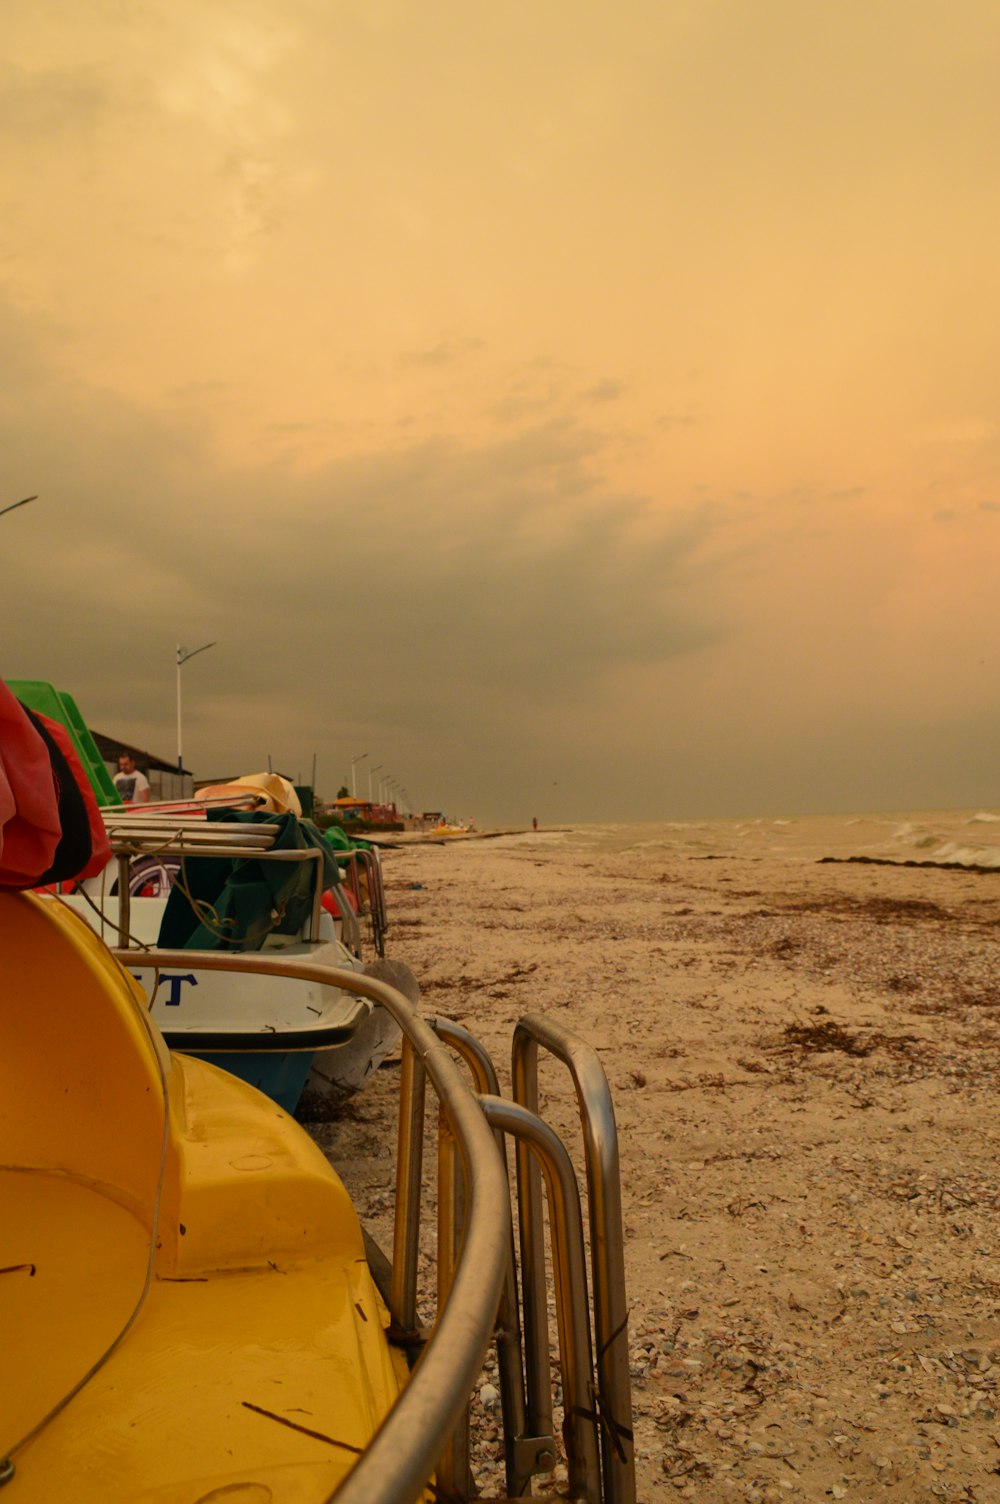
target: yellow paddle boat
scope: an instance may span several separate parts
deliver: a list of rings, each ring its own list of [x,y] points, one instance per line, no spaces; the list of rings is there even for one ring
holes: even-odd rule
[[[525,1497],[558,1456],[550,1383],[539,1165],[549,1200],[571,1498],[627,1504],[634,1500],[614,1117],[572,1035],[548,1035],[543,1020],[526,1021],[515,1073],[526,1102],[501,1102],[489,1061],[456,1025],[429,1025],[386,983],[359,974],[262,955],[199,956],[204,969],[286,974],[342,986],[390,1009],[404,1031],[395,1243],[389,1273],[380,1273],[345,1189],[316,1145],[282,1109],[248,1085],[203,1061],[167,1052],[134,979],[82,920],[61,903],[0,891],[0,1322],[5,1360],[0,1371],[0,1494],[3,1504],[319,1504],[412,1504],[418,1500],[471,1498],[467,1407],[490,1341],[498,1342],[508,1496]],[[560,1143],[535,1113],[534,1058],[540,1045],[562,1055],[574,1078],[587,1137],[595,1311],[591,1328],[579,1198]],[[417,1319],[417,1281],[425,1084],[438,1096],[442,1122],[438,1155],[438,1305],[430,1329]],[[506,1169],[496,1135],[516,1134],[522,1191],[520,1286],[513,1246]],[[153,963],[177,964],[177,952],[151,952]]]

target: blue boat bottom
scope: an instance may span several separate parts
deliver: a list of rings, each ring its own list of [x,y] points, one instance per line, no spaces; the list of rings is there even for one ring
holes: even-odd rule
[[[248,1052],[203,1052],[184,1050],[185,1054],[207,1061],[255,1087],[271,1098],[289,1114],[294,1114],[313,1062],[313,1051],[279,1052],[266,1051]]]

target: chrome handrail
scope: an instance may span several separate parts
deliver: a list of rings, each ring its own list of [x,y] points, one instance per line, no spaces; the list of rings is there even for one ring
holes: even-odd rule
[[[269,821],[248,825],[227,826],[221,822],[199,820],[188,814],[175,815],[115,814],[114,810],[103,810],[105,825],[113,857],[117,860],[119,909],[118,936],[120,946],[128,946],[131,926],[131,895],[129,877],[131,859],[136,856],[169,855],[180,857],[219,857],[233,860],[312,861],[316,867],[307,940],[313,944],[319,943],[323,892],[323,849],[317,846],[276,851],[272,847],[282,827]],[[360,936],[355,925],[350,927],[345,920],[345,931],[359,946]]]
[[[528,1437],[526,1423],[524,1359],[517,1277],[517,1267],[512,1229],[508,1245],[504,1286],[497,1317],[496,1343],[501,1409],[504,1423],[506,1488],[510,1498],[521,1497],[535,1473],[552,1470],[556,1454],[555,1440],[552,1433]],[[498,1077],[492,1060],[483,1046],[468,1030],[453,1021],[436,1017],[426,1020],[434,1032],[460,1056],[470,1071],[480,1098],[501,1096]],[[505,1135],[501,1126],[494,1126],[495,1136],[505,1167],[507,1162]]]
[[[450,1052],[398,991],[375,979],[356,972],[268,955],[155,950],[144,953],[144,962],[168,968],[284,976],[340,988],[382,1005],[399,1025],[418,1075],[432,1082],[461,1172],[465,1189],[464,1216],[447,1301],[440,1309],[422,1356],[409,1381],[352,1470],[326,1502],[340,1504],[416,1504],[447,1450],[466,1407],[490,1342],[504,1278],[510,1231],[510,1204],[506,1173],[490,1128],[474,1095],[470,1093]],[[112,953],[127,967],[134,953],[120,947]]]
[[[385,953],[385,935],[388,928],[380,860],[376,851],[357,848],[349,850],[334,849],[337,862],[347,868],[347,883],[354,898],[358,914],[368,918],[373,945],[377,954],[383,957]],[[365,870],[367,895],[362,889],[359,873],[359,866]]]
[[[591,1257],[594,1285],[594,1318],[598,1376],[596,1400],[601,1420],[601,1463],[607,1504],[636,1504],[629,1367],[618,1145],[614,1109],[606,1076],[594,1049],[572,1032],[538,1015],[527,1015],[516,1025],[512,1050],[512,1080],[515,1100],[537,1114],[539,1103],[537,1064],[539,1047],[545,1048],[568,1068],[576,1091],[583,1137],[588,1188]],[[541,1399],[541,1391],[549,1392],[548,1372],[541,1374],[537,1353],[548,1348],[543,1275],[537,1275],[542,1232],[538,1170],[525,1150],[518,1146],[519,1209],[524,1265],[536,1270],[534,1287],[525,1279],[524,1318],[528,1348],[529,1396]],[[537,1363],[530,1363],[533,1348]]]
[[[545,1180],[563,1391],[564,1428],[571,1498],[600,1504],[634,1504],[635,1494],[617,1133],[607,1078],[595,1052],[582,1039],[554,1021],[529,1015],[517,1024],[513,1048],[514,1103],[497,1099],[497,1074],[486,1050],[465,1028],[448,1020],[428,1019],[431,1028],[459,1054],[470,1070],[489,1122],[516,1137],[519,1224],[521,1239],[520,1279],[524,1332],[516,1335],[516,1355],[504,1347],[505,1312],[512,1307],[517,1321],[517,1276],[512,1246],[498,1329],[497,1350],[506,1447],[507,1488],[510,1498],[522,1497],[532,1474],[551,1470],[554,1460],[553,1413],[546,1269],[540,1178]],[[578,1187],[564,1145],[539,1115],[537,1055],[541,1045],[568,1066],[575,1085],[584,1140],[590,1211],[590,1251],[595,1293],[592,1331]]]
[[[598,1417],[593,1404],[593,1366],[582,1215],[577,1180],[567,1150],[555,1131],[536,1114],[517,1103],[490,1096],[480,1099],[487,1121],[517,1138],[518,1155],[528,1152],[544,1178],[548,1202],[557,1326],[563,1391],[563,1437],[566,1449],[570,1499],[602,1504]]]
[[[106,808],[101,810],[113,856],[117,859],[119,895],[124,895],[124,906],[119,915],[119,944],[127,944],[131,918],[127,876],[132,856],[165,855],[279,861],[315,860],[317,865],[308,942],[319,943],[323,888],[323,846],[276,852],[272,846],[283,827],[270,821],[233,825],[199,818],[196,810],[157,813],[157,806],[145,806],[142,810]],[[378,861],[368,852],[337,853],[336,858],[351,861],[351,886],[359,911],[363,905],[354,857],[368,858],[370,902],[367,906],[376,953],[383,956],[386,925],[384,895]],[[361,932],[355,912],[346,901],[341,882],[330,884],[338,900],[344,944],[356,955],[361,955]],[[213,802],[231,808],[232,801],[224,798]]]
[[[322,909],[324,853],[318,846],[276,851],[265,847],[242,846],[237,843],[209,844],[199,843],[191,849],[181,840],[172,840],[154,847],[157,854],[168,852],[180,856],[182,864],[185,856],[265,859],[278,862],[312,861],[316,867],[312,890],[308,941],[313,944],[319,943]],[[131,894],[129,878],[130,859],[133,855],[150,854],[152,849],[143,843],[133,844],[131,839],[122,842],[112,841],[112,851],[118,862],[119,943],[123,948],[128,945],[131,926]]]

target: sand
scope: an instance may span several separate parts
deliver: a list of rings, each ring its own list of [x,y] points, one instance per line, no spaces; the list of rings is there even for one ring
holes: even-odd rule
[[[532,837],[409,847],[385,855],[391,953],[410,964],[422,984],[422,1011],[462,1021],[485,1041],[505,1078],[510,1029],[522,1012],[551,1012],[597,1047],[613,1088],[620,1135],[639,1500],[681,1495],[706,1500],[1000,1500],[1000,1309],[998,1121],[1000,874],[829,864],[749,850],[710,860],[688,854],[580,854]],[[398,1068],[390,1064],[323,1140],[355,1189],[363,1215],[384,1235],[391,1198],[383,1145],[393,1131]],[[502,1493],[500,1464],[487,1458],[478,1475],[485,1493]],[[477,1407],[477,1436],[496,1455],[495,1418]],[[567,1100],[546,1102],[556,1126],[570,1123]]]

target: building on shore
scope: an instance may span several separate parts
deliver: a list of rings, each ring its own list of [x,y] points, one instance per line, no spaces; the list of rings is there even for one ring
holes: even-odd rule
[[[123,754],[130,755],[138,769],[146,775],[150,785],[150,797],[152,801],[187,799],[193,797],[194,783],[191,773],[185,769],[178,772],[176,761],[167,761],[146,750],[96,731],[90,731],[101,756],[112,777],[118,772],[118,758]]]

